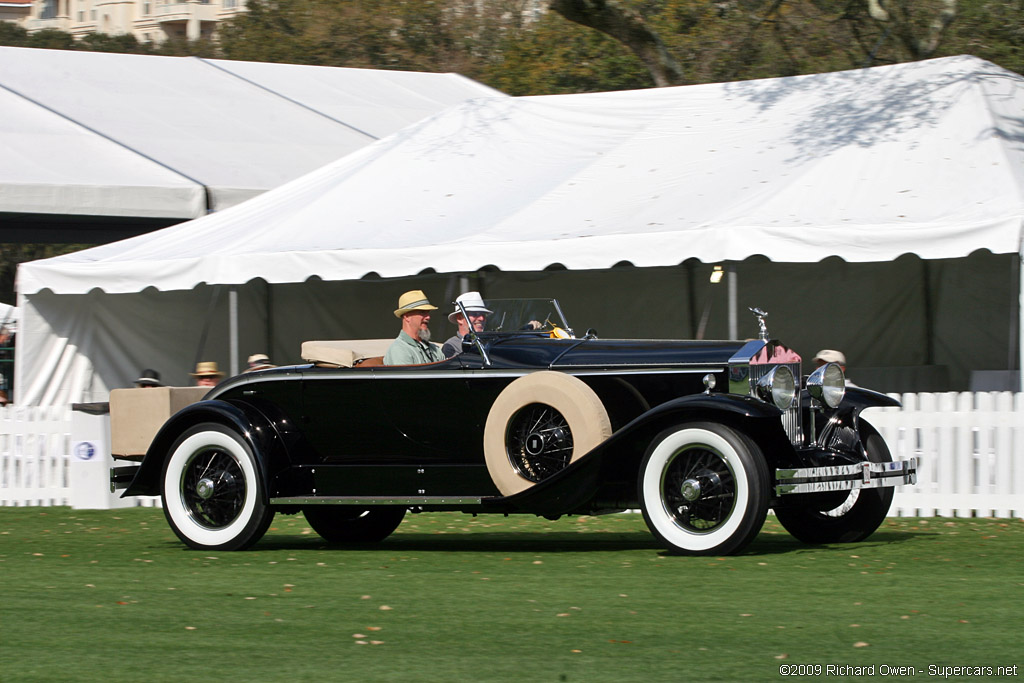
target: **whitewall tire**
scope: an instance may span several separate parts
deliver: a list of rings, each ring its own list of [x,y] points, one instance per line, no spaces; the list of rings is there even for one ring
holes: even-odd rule
[[[763,525],[768,508],[769,478],[767,465],[759,448],[742,433],[720,424],[694,422],[661,432],[651,443],[641,466],[638,485],[643,515],[651,531],[671,553],[695,555],[722,555],[737,552],[753,540]]]
[[[202,423],[187,430],[176,440],[164,465],[162,481],[162,499],[164,512],[172,529],[183,542],[194,549],[215,550],[237,550],[253,545],[266,531],[275,513],[264,502],[263,484],[258,472],[254,456],[248,446],[228,428],[214,423]]]

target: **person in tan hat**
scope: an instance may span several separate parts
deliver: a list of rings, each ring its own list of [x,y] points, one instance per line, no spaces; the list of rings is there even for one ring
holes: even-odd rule
[[[217,362],[206,361],[197,363],[195,372],[190,373],[195,379],[196,386],[202,386],[211,387],[216,386],[226,374],[218,370]]]
[[[394,315],[402,320],[402,328],[398,336],[389,348],[384,357],[384,365],[405,365],[429,363],[443,360],[444,357],[439,346],[430,342],[430,331],[428,327],[432,311],[438,308],[432,305],[422,290],[411,290],[401,295]]]
[[[247,368],[242,372],[249,372],[276,367],[276,366],[271,363],[269,357],[265,354],[257,353],[249,356],[247,360]]]
[[[847,370],[847,362],[845,354],[842,351],[829,349],[823,349],[818,352],[813,359],[816,367],[820,367],[828,363],[834,363],[840,366],[845,376]],[[847,386],[857,386],[847,376],[845,380]]]

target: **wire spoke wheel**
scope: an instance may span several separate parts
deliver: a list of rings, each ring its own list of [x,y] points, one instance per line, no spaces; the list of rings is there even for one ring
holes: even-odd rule
[[[247,548],[261,538],[271,523],[275,511],[265,502],[265,496],[256,458],[252,450],[237,433],[222,425],[214,423],[201,423],[188,429],[174,442],[164,463],[162,479],[162,500],[165,515],[173,531],[185,544],[195,549],[210,550],[235,550]]]
[[[767,514],[769,478],[767,464],[759,447],[745,434],[727,426],[710,422],[694,422],[667,429],[652,440],[639,471],[638,494],[645,521],[652,533],[672,553],[693,555],[726,554],[740,551],[756,537]]]
[[[558,410],[545,404],[536,403],[526,406],[514,415],[509,424],[507,435],[507,450],[509,459],[516,471],[522,476],[532,482],[539,482],[566,467],[570,462],[573,452],[573,443],[572,432],[566,419]]]
[[[488,471],[497,490],[505,497],[517,494],[561,472],[609,438],[612,432],[609,416],[595,391],[578,377],[555,371],[537,371],[515,379],[502,390],[491,406],[484,429],[483,450]]]
[[[681,527],[697,532],[713,530],[729,517],[736,501],[736,487],[734,475],[726,460],[716,450],[695,446],[679,452],[665,469],[663,479],[663,494],[666,510]]]
[[[893,487],[854,489],[845,496],[809,497],[806,501],[796,498],[784,506],[779,506],[775,511],[778,520],[787,531],[796,538],[806,543],[816,544],[857,542],[866,539],[881,525],[889,511],[894,494]],[[892,456],[883,438],[868,422],[859,420],[859,431],[865,458],[868,462],[883,463],[892,462]]]
[[[237,518],[243,507],[246,493],[244,475],[240,466],[236,461],[224,452],[216,449],[196,453],[182,471],[181,494],[183,503],[198,524],[213,529],[225,527]]]

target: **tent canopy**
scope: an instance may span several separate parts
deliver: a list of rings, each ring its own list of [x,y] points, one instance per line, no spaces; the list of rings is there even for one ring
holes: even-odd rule
[[[903,367],[905,387],[965,388],[974,370],[1007,371],[1019,367],[1020,263],[1024,198],[1024,78],[974,57],[956,57],[863,70],[748,82],[598,94],[470,99],[239,206],[150,234],[19,267],[21,311],[18,401],[43,404],[102,399],[108,388],[127,385],[142,367],[155,367],[172,381],[185,381],[195,359],[226,361],[228,352],[270,352],[276,362],[294,361],[304,339],[393,335],[393,303],[404,289],[422,288],[442,307],[484,271],[488,296],[558,296],[576,326],[594,326],[605,336],[692,336],[709,320],[705,338],[723,336],[724,289],[707,284],[711,264],[727,260],[741,269],[736,300],[770,309],[770,331],[809,357],[820,347],[843,348],[863,376],[892,377]],[[226,341],[230,307],[238,311],[240,350]]]
[[[536,270],[557,263],[571,269],[607,268],[625,260],[639,267],[676,264],[690,257],[713,263],[761,254],[775,261],[806,262],[837,255],[848,261],[886,261],[911,252],[925,258],[962,257],[980,248],[1006,254],[1020,250],[1024,192],[1024,78],[980,59],[965,56],[846,72],[746,82],[596,94],[469,100],[238,207],[144,236],[21,267],[19,292],[83,293],[95,288],[108,292],[190,289],[198,284],[241,284],[259,276],[272,283],[351,279],[374,273],[387,277],[420,273],[472,271],[490,265],[506,270]]]
[[[300,176],[448,106],[474,96],[499,96],[499,92],[458,75],[256,63],[203,59],[0,47],[0,140],[5,151],[0,157],[0,212],[8,229],[17,217],[31,226],[46,223],[40,217],[88,216],[189,219],[233,205]]]

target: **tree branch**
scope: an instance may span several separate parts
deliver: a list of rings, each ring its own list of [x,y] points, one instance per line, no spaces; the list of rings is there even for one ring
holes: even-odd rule
[[[683,68],[671,55],[658,35],[646,23],[639,13],[615,0],[550,0],[549,8],[570,21],[604,33],[627,46],[647,67],[658,87],[682,84],[684,80]]]

